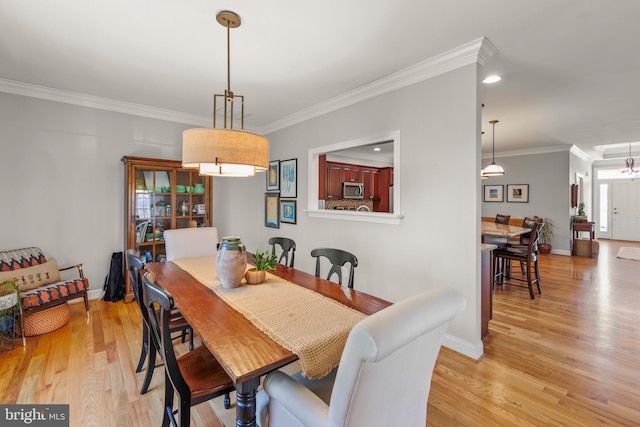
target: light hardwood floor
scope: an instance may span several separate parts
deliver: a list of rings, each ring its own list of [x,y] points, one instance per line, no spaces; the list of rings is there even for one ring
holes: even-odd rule
[[[484,339],[485,356],[477,362],[443,347],[436,364],[428,407],[428,426],[640,426],[640,262],[615,258],[620,246],[640,247],[638,243],[600,241],[600,256],[596,259],[548,255],[541,258],[542,295],[530,301],[527,289],[509,285],[494,291],[494,317],[490,324],[490,335]],[[147,394],[140,396],[138,392],[144,373],[134,374],[140,347],[140,317],[135,304],[91,301],[91,320],[86,319],[82,304],[72,304],[72,320],[68,325],[50,334],[28,338],[25,349],[17,341],[15,350],[0,352],[0,403],[70,403],[71,426],[160,426],[162,412],[162,371],[157,371]],[[234,426],[235,407],[224,411],[220,399],[196,406],[192,413],[192,426]]]

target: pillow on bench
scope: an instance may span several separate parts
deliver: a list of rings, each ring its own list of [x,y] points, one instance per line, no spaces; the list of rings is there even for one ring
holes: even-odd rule
[[[61,278],[57,262],[54,258],[44,263],[12,271],[8,271],[0,272],[0,283],[10,279],[16,279],[18,282],[19,292],[24,292],[61,281]]]

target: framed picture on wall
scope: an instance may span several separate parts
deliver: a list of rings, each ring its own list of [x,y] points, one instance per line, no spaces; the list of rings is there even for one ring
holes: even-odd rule
[[[529,184],[508,184],[507,187],[507,202],[516,203],[529,203]]]
[[[279,228],[279,193],[265,193],[265,226],[273,228]]]
[[[266,175],[267,182],[266,187],[266,191],[279,191],[280,189],[279,178],[280,180],[280,173],[279,169],[280,167],[280,163],[279,159],[274,161],[270,161],[269,164],[268,172]]]
[[[296,224],[296,214],[297,216],[296,207],[296,200],[280,200],[280,222],[285,223]]]
[[[283,198],[297,198],[297,159],[288,159],[280,162],[280,196]]]
[[[504,186],[502,185],[484,185],[484,202],[504,202],[504,196],[503,192]]]

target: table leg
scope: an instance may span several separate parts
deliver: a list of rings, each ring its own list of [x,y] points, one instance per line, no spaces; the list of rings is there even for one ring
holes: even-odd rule
[[[236,427],[252,427],[256,426],[256,397],[257,389],[260,383],[259,378],[255,378],[242,383],[236,384]]]

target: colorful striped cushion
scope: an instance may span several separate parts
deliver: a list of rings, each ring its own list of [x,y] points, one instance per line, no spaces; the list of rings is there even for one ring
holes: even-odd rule
[[[79,292],[89,288],[88,279],[77,279],[69,281],[61,282],[45,288],[27,292],[21,294],[23,309],[27,309],[33,307]]]

